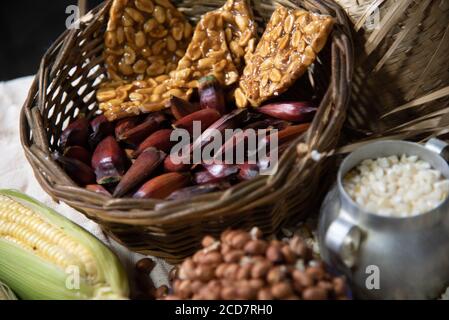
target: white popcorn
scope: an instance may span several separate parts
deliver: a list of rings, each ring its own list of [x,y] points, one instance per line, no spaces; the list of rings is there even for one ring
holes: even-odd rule
[[[405,155],[363,160],[360,164],[346,175],[343,182],[344,187],[349,196],[360,206],[370,212],[386,216],[404,217],[417,215],[430,211],[442,203],[447,197],[449,193],[449,180],[442,176],[441,172],[432,168],[429,163],[420,159],[416,156],[409,156]]]
[[[390,163],[388,158],[379,158],[377,161],[378,165],[382,168],[388,168],[390,165]]]
[[[387,158],[390,163],[391,164],[395,164],[399,162],[398,158],[395,154],[394,156],[391,156]]]
[[[443,180],[436,182],[435,185],[434,184],[435,188],[442,191],[446,193],[449,193],[449,180]]]

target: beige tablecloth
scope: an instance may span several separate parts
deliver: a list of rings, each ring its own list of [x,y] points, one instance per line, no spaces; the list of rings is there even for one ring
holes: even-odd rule
[[[133,253],[105,236],[100,229],[98,225],[75,210],[62,203],[57,204],[45,193],[36,180],[32,170],[24,155],[20,142],[19,129],[19,118],[20,110],[25,99],[32,81],[33,77],[30,76],[6,82],[0,82],[0,188],[10,188],[17,189],[43,202],[86,229],[104,242],[116,252],[122,261],[127,267],[130,273],[131,269],[137,260],[144,256]],[[171,266],[161,259],[154,259],[157,263],[155,268],[151,274],[152,279],[157,287],[168,283],[168,273],[171,268]]]

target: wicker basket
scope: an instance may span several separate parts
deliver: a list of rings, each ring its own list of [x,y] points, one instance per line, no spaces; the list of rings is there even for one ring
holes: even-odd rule
[[[196,197],[187,201],[173,201],[122,199],[112,199],[78,187],[50,157],[51,152],[55,150],[62,130],[80,111],[92,117],[96,109],[94,90],[105,76],[105,70],[102,62],[103,34],[108,16],[109,1],[84,16],[79,30],[68,30],[54,43],[45,55],[22,111],[21,124],[21,137],[26,156],[33,167],[35,175],[41,185],[55,200],[64,202],[82,212],[100,224],[107,233],[132,250],[165,258],[170,262],[177,262],[194,251],[205,234],[217,234],[226,228],[236,226],[243,228],[258,226],[267,234],[276,233],[283,225],[299,220],[313,208],[320,192],[325,191],[319,178],[323,171],[331,165],[329,161],[313,161],[310,155],[311,151],[327,152],[336,146],[341,128],[346,116],[346,106],[350,96],[353,54],[349,28],[345,13],[331,1],[318,0],[314,1],[298,1],[298,5],[310,10],[334,16],[337,21],[328,46],[309,75],[315,85],[323,85],[322,100],[319,110],[309,131],[297,139],[304,151],[299,158],[294,144],[280,160],[277,174],[270,176],[260,176],[250,181],[239,184],[226,191]],[[201,1],[185,0],[176,4],[193,21],[203,13],[223,5],[222,1]],[[258,1],[253,6],[259,25],[263,26],[273,12],[275,3],[267,1]],[[283,6],[295,7],[294,3],[282,1]]]
[[[351,109],[348,115],[348,126],[352,129],[351,133],[357,132],[359,137],[366,141],[381,138],[385,139],[394,138],[420,140],[447,134],[449,126],[448,108],[449,104],[449,57],[447,53],[449,49],[449,1],[437,0],[336,0],[351,16],[357,34],[354,38],[358,58],[355,63],[354,82]],[[353,133],[352,138],[356,137]]]

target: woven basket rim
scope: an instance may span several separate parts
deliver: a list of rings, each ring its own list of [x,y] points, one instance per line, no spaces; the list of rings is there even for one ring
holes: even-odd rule
[[[49,57],[55,52],[69,45],[77,33],[72,30],[66,30],[52,45],[42,59],[40,67],[22,110],[20,122],[21,130],[21,140],[28,160],[32,166],[37,179],[46,191],[52,195],[54,199],[63,201],[87,214],[91,218],[97,220],[136,226],[155,225],[170,225],[179,223],[181,216],[185,221],[196,220],[199,213],[206,217],[208,211],[215,210],[213,214],[219,214],[221,206],[223,215],[232,208],[232,200],[244,194],[248,203],[247,207],[260,206],[271,201],[273,197],[280,196],[284,189],[272,190],[266,198],[261,200],[257,196],[258,204],[253,204],[249,201],[264,188],[268,190],[280,180],[287,180],[290,173],[288,169],[297,161],[295,149],[293,145],[280,161],[281,170],[273,176],[262,176],[250,181],[240,183],[225,191],[204,195],[196,196],[189,200],[190,206],[183,204],[184,210],[180,210],[176,205],[181,201],[171,201],[148,199],[144,200],[136,199],[113,199],[86,190],[73,184],[67,176],[55,183],[48,177],[43,174],[40,168],[46,168],[47,173],[56,170],[54,174],[66,174],[57,169],[55,163],[49,160],[50,152],[49,148],[45,150],[36,145],[36,141],[40,141],[40,145],[47,146],[46,138],[35,128],[43,125],[39,109],[41,111],[44,92],[47,87],[49,75],[53,75],[58,63],[63,63],[64,54],[60,57],[62,61],[49,61]],[[333,63],[338,63],[339,75],[338,83],[330,83],[326,95],[323,100],[333,101],[346,108],[349,99],[352,74],[352,64],[353,58],[351,37],[345,13],[341,8],[330,0],[304,0],[302,5],[307,8],[311,7],[325,14],[331,13],[339,21],[339,25],[335,28],[329,40],[333,42],[332,47]],[[313,130],[323,126],[321,117],[329,117],[328,121],[344,121],[339,118],[331,118],[332,106],[327,106],[319,109],[308,132],[296,139],[295,144],[305,143],[310,151],[315,148],[321,151],[331,152],[319,138],[310,136]],[[106,1],[89,13],[93,18],[84,22],[86,26],[94,19],[102,19],[101,15],[108,7],[111,1]],[[298,160],[303,166],[315,166],[309,152],[305,157]],[[194,208],[195,204],[201,206],[201,210]],[[30,130],[34,134],[30,139]],[[344,113],[338,116],[344,118]],[[289,1],[280,1],[288,3],[293,4]],[[46,157],[48,161],[43,161]]]

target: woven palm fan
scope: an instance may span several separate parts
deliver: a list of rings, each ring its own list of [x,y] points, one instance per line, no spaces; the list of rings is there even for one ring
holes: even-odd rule
[[[21,120],[21,137],[25,153],[41,186],[57,201],[62,201],[82,212],[100,224],[107,233],[132,250],[146,254],[162,257],[174,263],[195,251],[206,234],[218,235],[228,227],[250,228],[257,225],[267,234],[277,233],[284,225],[299,220],[313,210],[319,200],[318,193],[325,191],[320,178],[323,172],[331,167],[331,162],[312,158],[312,151],[325,152],[335,149],[346,114],[346,108],[350,95],[353,58],[351,37],[345,13],[332,0],[278,1],[254,1],[252,5],[261,34],[278,2],[290,8],[301,7],[318,13],[332,15],[336,22],[327,46],[313,67],[305,77],[315,86],[319,86],[321,101],[318,111],[308,132],[299,137],[280,160],[277,173],[271,176],[260,176],[247,182],[237,184],[228,190],[194,197],[188,200],[169,201],[149,199],[145,200],[125,198],[113,199],[77,186],[51,157],[51,153],[56,150],[61,132],[80,112],[92,117],[97,110],[95,91],[106,76],[102,55],[105,29],[111,1],[107,1],[82,17],[79,29],[68,30],[60,36],[43,57],[40,68],[23,108]],[[173,1],[193,24],[204,13],[222,6],[224,1],[214,0],[200,1]],[[301,145],[302,154],[298,157],[296,145]]]
[[[419,140],[447,134],[449,126],[449,116],[445,116],[449,109],[449,0],[336,0],[350,15],[357,34],[355,38],[358,59],[356,63],[351,109],[348,116],[348,125],[353,138],[365,140],[393,138]]]

